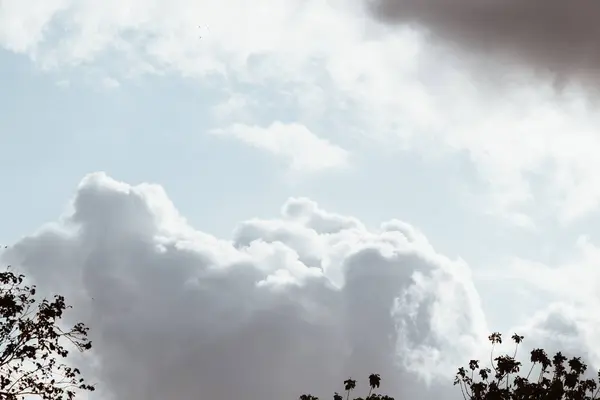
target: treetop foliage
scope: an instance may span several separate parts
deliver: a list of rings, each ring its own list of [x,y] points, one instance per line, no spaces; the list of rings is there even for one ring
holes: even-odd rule
[[[377,394],[373,391],[379,388],[381,381],[380,374],[372,374],[368,377],[370,389],[366,397],[354,397],[353,400],[394,400],[394,398],[386,395]],[[349,400],[351,392],[356,389],[356,380],[349,378],[344,381],[344,385],[345,397],[337,392],[334,393],[333,398],[335,400]],[[300,396],[299,400],[319,400],[319,398],[308,394],[304,394]]]
[[[488,338],[492,344],[492,348],[490,356],[492,369],[488,368],[480,368],[478,360],[471,360],[467,368],[462,367],[458,369],[454,384],[459,385],[465,400],[559,400],[563,399],[574,400],[587,400],[598,399],[600,387],[595,380],[590,378],[583,379],[588,366],[578,357],[567,359],[561,352],[557,352],[551,359],[543,349],[538,348],[531,351],[530,360],[532,364],[525,376],[518,375],[523,364],[515,359],[519,345],[525,337],[515,334],[511,337],[515,344],[514,355],[501,355],[493,359],[494,345],[502,343],[502,337],[500,333],[494,331]],[[600,370],[597,376],[600,381]]]
[[[0,399],[16,400],[29,396],[36,396],[45,400],[54,400],[73,399],[77,390],[94,391],[94,386],[88,384],[81,378],[79,369],[67,365],[62,361],[69,355],[68,344],[82,352],[91,349],[91,343],[87,337],[88,328],[79,322],[68,329],[63,329],[59,324],[65,310],[70,307],[66,305],[64,297],[57,294],[52,300],[45,299],[38,301],[35,297],[37,287],[24,284],[24,275],[16,275],[9,268],[0,273]]]
[[[468,367],[459,368],[454,381],[454,385],[459,385],[464,399],[469,400],[591,400],[600,399],[600,385],[596,382],[600,380],[600,370],[597,375],[597,379],[586,378],[587,365],[578,356],[568,359],[561,352],[557,352],[553,357],[549,357],[543,349],[538,348],[531,351],[530,356],[531,365],[524,376],[520,375],[522,363],[516,360],[517,350],[524,337],[515,333],[511,338],[515,344],[515,349],[512,355],[505,354],[494,357],[495,344],[502,344],[502,335],[495,331],[488,338],[492,345],[490,356],[491,368],[481,368],[479,360],[470,360]],[[374,393],[375,388],[379,388],[381,379],[379,374],[371,374],[369,378],[370,389],[366,397],[356,397],[352,400],[394,400],[392,397]],[[350,394],[356,387],[356,380],[349,379],[344,382],[345,397],[335,392],[332,400],[350,400]],[[307,394],[300,396],[300,400],[318,400],[320,398]]]

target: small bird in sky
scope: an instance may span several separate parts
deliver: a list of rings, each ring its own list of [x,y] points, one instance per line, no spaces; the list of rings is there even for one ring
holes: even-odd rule
[[[198,25],[198,28],[200,29],[204,28],[203,27],[202,25]],[[208,26],[204,26],[205,29],[206,27],[207,32],[208,30]],[[203,36],[201,35],[199,37],[201,40]]]

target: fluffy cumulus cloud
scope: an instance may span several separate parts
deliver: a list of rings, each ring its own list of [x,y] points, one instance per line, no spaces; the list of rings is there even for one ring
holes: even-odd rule
[[[600,203],[600,135],[596,132],[600,119],[588,99],[600,53],[595,49],[597,4],[593,2],[524,1],[428,0],[289,0],[223,0],[219,6],[209,0],[105,0],[5,0],[0,2],[0,45],[54,71],[92,68],[106,89],[125,88],[130,78],[146,74],[176,74],[222,88],[228,99],[207,99],[217,123],[212,133],[235,139],[277,158],[295,172],[331,170],[380,157],[383,152],[409,150],[436,162],[445,157],[465,158],[475,176],[476,206],[529,228],[540,221],[568,223],[594,213]],[[461,260],[451,260],[436,252],[423,234],[404,222],[392,220],[372,229],[358,219],[325,211],[308,198],[289,198],[274,220],[252,219],[239,223],[231,238],[221,239],[192,228],[158,185],[129,185],[95,173],[83,180],[67,214],[15,244],[2,258],[25,270],[43,289],[65,293],[76,306],[71,316],[90,324],[96,352],[90,371],[98,377],[104,396],[120,399],[207,398],[293,398],[307,390],[326,397],[349,375],[359,378],[375,370],[383,375],[385,389],[402,398],[452,398],[451,378],[455,368],[480,351],[480,340],[489,333],[469,267]],[[529,300],[500,299],[498,309],[511,302],[531,310],[526,323],[515,327],[533,345],[589,354],[593,363],[600,364],[600,354],[593,347],[600,335],[600,321],[596,317],[599,248],[584,236],[577,244],[580,254],[572,261],[549,266],[520,258],[493,278],[513,296],[512,283],[528,287]],[[547,73],[571,84],[558,93]]]
[[[315,172],[327,169],[345,167],[348,162],[349,153],[344,149],[317,136],[304,125],[296,123],[285,124],[277,120],[267,127],[253,126],[236,123],[227,128],[212,130],[213,134],[233,137],[249,145],[270,153],[286,162],[293,171],[302,172]]]
[[[467,266],[462,260],[451,260],[435,251],[422,233],[405,223],[394,219],[372,230],[355,218],[327,212],[307,198],[289,198],[275,220],[250,219],[238,225],[229,241],[190,228],[160,186],[145,184],[133,186],[114,180],[102,173],[94,173],[82,180],[70,209],[58,222],[50,224],[12,246],[2,259],[25,271],[46,293],[62,291],[75,306],[69,317],[87,321],[95,345],[94,360],[86,369],[98,379],[101,398],[130,399],[272,399],[295,398],[306,390],[325,397],[333,393],[349,375],[364,379],[370,371],[382,374],[385,390],[401,398],[438,398],[442,390],[451,400],[460,394],[451,392],[451,379],[456,367],[478,351],[488,328]]]

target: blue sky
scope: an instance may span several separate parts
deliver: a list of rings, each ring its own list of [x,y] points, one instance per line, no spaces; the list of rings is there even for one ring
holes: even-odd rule
[[[498,242],[513,242],[505,236],[515,231],[513,227],[480,212],[471,213],[462,201],[460,186],[472,191],[477,183],[473,165],[463,155],[431,162],[410,151],[378,151],[362,144],[356,144],[354,165],[346,170],[291,177],[286,173],[286,164],[268,154],[232,140],[224,140],[209,134],[210,130],[220,126],[210,109],[224,100],[224,94],[201,81],[185,80],[176,75],[142,77],[133,82],[123,81],[118,88],[104,88],[100,79],[86,78],[84,72],[75,70],[70,74],[70,86],[61,85],[65,73],[40,70],[24,56],[3,51],[2,58],[9,89],[4,91],[2,114],[3,179],[11,196],[5,199],[8,221],[1,231],[3,239],[8,242],[35,229],[42,223],[53,220],[62,211],[80,179],[89,172],[102,171],[128,182],[155,182],[163,185],[173,200],[193,225],[215,234],[228,235],[239,220],[255,216],[267,216],[289,196],[308,196],[337,211],[359,216],[373,226],[393,216],[410,221],[428,233],[431,239],[449,253],[466,257],[486,257],[482,252],[498,254]],[[294,119],[294,109],[283,109],[270,117],[276,120]],[[483,252],[466,243],[464,237],[469,237],[483,247]],[[506,233],[490,232],[491,225]],[[457,225],[461,227],[459,237],[455,235]],[[268,121],[269,115],[259,117]]]
[[[492,225],[511,234],[515,228],[484,214],[485,210],[468,211],[462,192],[478,190],[478,179],[473,165],[464,154],[426,161],[420,154],[400,148],[396,150],[378,149],[360,142],[355,143],[352,169],[290,178],[285,172],[286,164],[265,153],[231,140],[223,140],[208,133],[220,125],[211,110],[223,102],[227,95],[201,80],[186,80],[175,74],[148,76],[120,83],[118,88],[105,88],[101,79],[76,69],[69,73],[41,70],[25,56],[4,51],[2,55],[3,74],[8,85],[2,98],[3,179],[11,196],[5,200],[11,221],[2,228],[2,236],[6,242],[35,229],[40,223],[51,220],[64,208],[65,199],[70,197],[78,181],[88,172],[104,171],[126,181],[139,182],[159,182],[193,223],[212,233],[227,234],[239,219],[267,213],[292,194],[313,197],[324,204],[351,214],[358,214],[374,225],[392,215],[408,219],[425,230],[449,250],[460,244],[450,234],[459,224],[462,234],[478,240]],[[259,115],[257,119],[295,120],[294,109],[284,109],[272,115]],[[491,234],[487,241],[489,246],[502,236]],[[339,121],[324,121],[332,125],[344,123],[342,115]],[[255,88],[256,96],[269,96]],[[69,86],[64,86],[65,76],[69,78]]]
[[[560,285],[575,276],[583,283],[596,276],[598,208],[600,197],[598,118],[575,85],[560,95],[551,90],[551,85],[526,69],[506,69],[511,83],[484,80],[480,71],[451,50],[430,46],[416,30],[382,26],[369,19],[355,2],[307,2],[300,8],[264,0],[253,8],[233,0],[220,8],[205,2],[126,2],[56,1],[26,8],[14,0],[0,5],[0,177],[2,184],[0,242],[23,244],[25,250],[34,252],[26,240],[45,224],[69,217],[68,201],[89,189],[77,187],[87,174],[101,172],[132,187],[145,182],[160,185],[192,228],[228,241],[244,220],[277,218],[289,197],[305,197],[317,202],[322,210],[359,219],[374,233],[382,222],[397,218],[421,230],[437,253],[466,262],[488,325],[502,330],[531,321],[532,316],[586,309],[598,301],[593,283],[582,291],[578,283]],[[600,354],[589,346],[600,333],[598,321],[578,318],[576,322],[585,336],[583,348],[598,358]],[[116,184],[101,179],[93,185],[118,192]],[[512,299],[499,303],[498,295],[510,295]],[[545,283],[534,282],[538,276],[547,276]]]

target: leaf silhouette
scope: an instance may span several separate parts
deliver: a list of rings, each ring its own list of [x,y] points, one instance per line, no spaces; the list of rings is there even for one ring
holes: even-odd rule
[[[24,275],[17,275],[7,267],[5,271],[0,273],[0,399],[15,399],[34,396],[46,400],[74,399],[77,389],[93,391],[95,386],[89,385],[80,376],[80,371],[62,362],[69,354],[67,346],[72,345],[81,352],[91,349],[91,343],[87,337],[88,328],[79,322],[68,329],[61,322],[64,312],[68,307],[63,296],[55,295],[52,300],[44,299],[40,301],[34,297],[36,293],[36,287],[24,284]]]
[[[380,374],[370,374],[369,377],[369,381],[370,389],[368,395],[365,397],[357,397],[352,400],[394,400],[394,398],[386,395],[372,394],[372,392],[375,388],[379,388],[381,381]],[[356,380],[349,378],[344,381],[344,389],[346,392],[346,400],[349,400],[350,392],[356,388]],[[299,396],[299,400],[318,400],[318,398],[314,396],[307,394]],[[337,392],[335,392],[333,396],[333,400],[344,400],[342,395]]]
[[[381,379],[379,374],[372,374],[370,375],[369,376],[369,384],[372,389],[379,388]]]
[[[345,391],[350,391],[356,388],[356,380],[348,379],[344,381],[344,385]]]
[[[564,399],[577,400],[594,400],[599,398],[600,386],[594,379],[584,379],[584,374],[588,366],[578,357],[574,357],[568,360],[561,352],[556,353],[551,361],[543,349],[532,349],[530,360],[532,364],[525,376],[519,376],[521,362],[516,360],[517,348],[525,337],[515,334],[511,337],[516,344],[513,355],[501,355],[497,357],[493,357],[494,344],[502,343],[501,333],[495,332],[488,337],[493,346],[490,358],[495,375],[491,377],[491,368],[480,368],[478,360],[471,360],[469,364],[470,373],[465,367],[459,368],[454,381],[455,386],[459,384],[464,400],[524,400],[537,399],[560,400]],[[477,381],[477,375],[482,379]],[[600,371],[597,378],[600,379]]]

